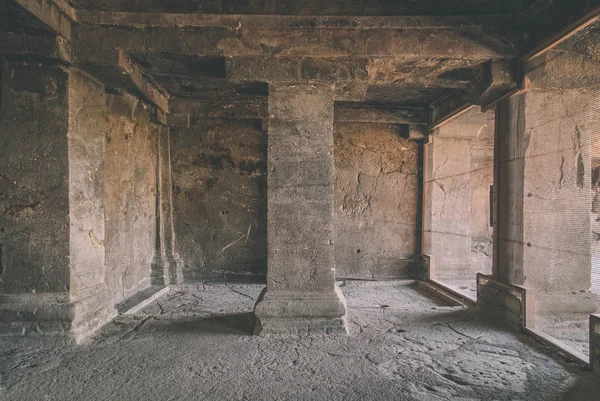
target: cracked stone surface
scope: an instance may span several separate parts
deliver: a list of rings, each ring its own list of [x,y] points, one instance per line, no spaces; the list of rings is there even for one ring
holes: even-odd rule
[[[399,137],[396,126],[371,123],[335,123],[334,155],[335,159],[334,208],[336,276],[346,278],[372,279],[409,277],[416,250],[415,234],[417,230],[418,178],[418,143]]]
[[[285,337],[251,337],[253,305],[262,285],[203,285],[174,287],[170,293],[135,315],[119,317],[85,345],[67,348],[52,348],[41,346],[18,347],[7,343],[0,344],[0,398],[4,400],[183,400],[198,399],[223,400],[597,400],[600,389],[598,377],[549,353],[524,335],[510,332],[473,309],[450,307],[417,291],[416,286],[410,281],[376,282],[340,282],[348,301],[350,336]]]

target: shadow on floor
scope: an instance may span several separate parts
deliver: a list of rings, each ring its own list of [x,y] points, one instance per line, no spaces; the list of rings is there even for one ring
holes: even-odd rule
[[[245,335],[253,335],[256,320],[253,312],[229,314],[205,317],[189,317],[182,319],[163,321],[157,324],[153,324],[153,330],[158,330],[167,332],[171,331],[181,333],[189,332],[198,333],[228,334]]]
[[[561,395],[559,399],[565,401],[598,401],[600,398],[599,388],[600,378],[600,372],[591,372],[581,376],[577,380],[565,393]]]

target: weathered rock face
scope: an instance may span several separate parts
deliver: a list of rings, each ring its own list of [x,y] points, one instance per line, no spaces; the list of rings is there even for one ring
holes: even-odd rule
[[[108,119],[105,134],[105,180],[104,191],[106,222],[106,282],[112,294],[117,298],[126,298],[149,285],[149,273],[156,246],[156,177],[158,126],[151,121],[149,109],[131,96],[108,95]]]
[[[69,76],[69,156],[70,290],[69,296],[75,311],[72,333],[78,338],[84,336],[115,316],[115,304],[150,285],[150,267],[155,254],[156,236],[156,179],[158,127],[151,121],[150,110],[130,95],[106,95],[104,86],[88,76],[76,70],[71,70]]]
[[[50,334],[70,332],[75,338],[82,338],[115,316],[114,305],[125,297],[149,285],[150,265],[155,252],[157,135],[148,108],[144,109],[130,96],[106,95],[104,86],[79,70],[47,64],[3,62],[0,134],[0,292],[9,295],[1,312],[5,324],[0,331],[12,330],[11,322],[17,322],[18,332],[25,333],[32,329]],[[23,311],[22,315],[11,314],[11,304]],[[53,298],[35,296],[41,293],[58,294]]]
[[[489,274],[492,270],[492,228],[490,222],[490,188],[493,184],[494,120],[493,112],[483,113],[473,109],[467,113],[435,130],[425,148],[424,194],[425,198],[424,239],[424,252],[432,257],[431,270],[432,277],[443,281],[454,280],[473,280],[477,272]]]
[[[419,191],[418,157],[419,147],[417,143],[406,140],[400,136],[396,125],[365,123],[336,123],[334,144],[335,168],[334,203],[335,247],[335,265],[337,277],[366,278],[380,278],[401,277],[409,275],[407,268],[414,258],[419,236],[417,232]]]
[[[368,0],[370,1],[345,0],[324,4],[317,0],[307,1],[272,1],[254,0],[241,2],[234,0],[172,0],[168,2],[136,0],[132,1],[114,0],[71,0],[72,4],[77,7],[86,9],[120,11],[185,13],[190,12],[223,14],[280,14],[287,15],[291,14],[304,15],[396,15],[429,14],[437,15],[444,14],[489,14],[520,11],[525,5],[531,4],[531,0],[506,1],[507,2],[468,0],[452,0],[441,2],[435,0],[405,1]]]
[[[67,141],[68,123],[68,74],[58,66],[39,65],[5,61],[1,71],[0,118],[0,293],[39,293],[56,292],[63,293],[69,291],[69,248],[68,157]]]
[[[502,181],[499,203],[500,234],[498,243],[499,261],[499,277],[513,284],[524,285],[533,290],[557,292],[585,291],[591,287],[591,261],[592,253],[591,216],[592,205],[591,164],[592,137],[597,135],[598,91],[568,90],[534,90],[503,103],[500,109],[503,118],[511,123],[504,125],[499,133],[508,137],[498,152],[501,172],[507,179]]]
[[[100,291],[105,279],[105,210],[104,187],[104,133],[107,115],[104,87],[81,72],[74,70],[69,73],[69,145],[69,198],[70,252],[70,299],[78,301]]]
[[[184,265],[184,279],[188,282],[216,279],[264,280],[266,269],[266,173],[267,135],[261,128],[261,120],[193,120],[191,128],[172,128],[172,155],[174,218],[177,251]]]

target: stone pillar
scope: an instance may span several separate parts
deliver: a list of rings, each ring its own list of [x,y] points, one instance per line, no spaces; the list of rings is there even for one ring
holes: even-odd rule
[[[69,105],[68,111],[69,119],[68,145],[69,169],[70,283],[70,300],[74,308],[74,318],[72,323],[71,334],[79,341],[116,316],[116,311],[110,300],[111,296],[106,281],[104,169],[105,129],[107,111],[104,86],[80,71],[71,68],[68,81]]]
[[[334,253],[333,240],[333,119],[334,113],[333,90],[332,85],[317,85],[299,84],[283,86],[269,85],[268,157],[268,256],[267,287],[260,296],[255,309],[257,320],[256,333],[264,334],[279,333],[308,334],[314,332],[345,332],[345,304],[343,295],[335,285]]]

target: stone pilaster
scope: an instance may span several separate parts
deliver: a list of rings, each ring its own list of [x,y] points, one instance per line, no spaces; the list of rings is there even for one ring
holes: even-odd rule
[[[181,262],[175,250],[174,241],[172,187],[170,145],[170,129],[166,126],[162,126],[159,131],[157,143],[157,235],[156,254],[152,266],[152,285],[174,284],[183,282]]]
[[[333,88],[329,85],[298,84],[283,86],[271,85],[269,89],[268,164],[268,254],[267,287],[259,299],[255,309],[257,320],[256,332],[261,334],[280,333],[308,334],[312,332],[345,332],[345,304],[342,293],[335,285],[333,230]]]

